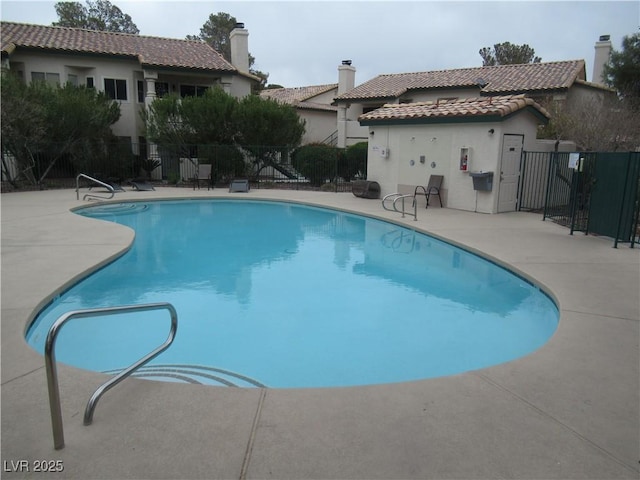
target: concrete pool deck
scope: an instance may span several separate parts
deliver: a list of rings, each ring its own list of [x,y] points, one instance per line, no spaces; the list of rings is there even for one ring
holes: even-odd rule
[[[226,189],[204,190],[159,187],[155,192],[119,192],[113,200],[222,197],[291,200],[360,212],[426,231],[485,254],[538,282],[554,295],[562,312],[558,329],[547,344],[532,354],[509,363],[449,377],[397,384],[331,389],[245,389],[200,386],[127,379],[100,399],[92,426],[83,426],[82,417],[88,397],[108,376],[58,365],[66,447],[54,450],[43,357],[28,346],[23,337],[28,321],[45,301],[88,271],[123,251],[134,237],[128,228],[75,215],[69,209],[87,204],[71,190],[3,194],[0,199],[2,216],[1,351],[2,478],[147,479],[227,479],[240,478],[343,479],[508,478],[531,479],[637,479],[640,474],[640,249],[623,244],[614,250],[612,239],[574,234],[536,214],[517,212],[493,216],[433,207],[418,210],[418,221],[382,209],[380,201],[357,198],[351,194],[273,190],[228,194]],[[42,474],[34,471],[43,464],[63,472]]]

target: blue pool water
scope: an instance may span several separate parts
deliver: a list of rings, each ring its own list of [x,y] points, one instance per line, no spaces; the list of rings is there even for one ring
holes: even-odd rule
[[[27,333],[28,344],[42,353],[49,326],[61,315],[71,310],[170,301],[178,311],[179,323],[175,344],[139,372],[151,379],[245,386],[292,387],[326,387],[388,383],[450,375],[506,362],[535,351],[548,340],[558,326],[558,307],[533,284],[488,261],[431,237],[391,223],[337,211],[287,203],[232,200],[186,200],[102,205],[79,210],[80,215],[127,225],[136,231],[135,243],[126,254],[73,286],[42,311]],[[169,315],[159,311],[69,321],[61,331],[56,345],[57,361],[87,369],[111,373],[126,367],[163,342],[169,332]]]

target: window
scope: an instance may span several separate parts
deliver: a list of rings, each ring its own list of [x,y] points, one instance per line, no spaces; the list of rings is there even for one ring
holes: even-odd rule
[[[86,78],[86,84],[87,88],[95,88],[94,81],[94,77],[89,77],[91,76],[87,77]]]
[[[155,82],[156,97],[161,98],[170,93],[169,86],[168,82]]]
[[[144,81],[138,79],[137,84],[137,90],[138,102],[140,103],[144,103],[145,96],[144,89]]]
[[[78,86],[78,78],[76,74],[68,74],[67,82],[72,85],[74,86]]]
[[[104,78],[104,90],[107,96],[112,99],[116,100],[120,100],[127,101],[127,95],[126,80]]]
[[[58,85],[60,82],[60,76],[58,73],[42,72],[32,72],[31,77],[32,81],[45,81],[53,85]]]
[[[205,93],[208,88],[207,86],[185,85],[180,85],[180,97],[195,96],[201,96]]]

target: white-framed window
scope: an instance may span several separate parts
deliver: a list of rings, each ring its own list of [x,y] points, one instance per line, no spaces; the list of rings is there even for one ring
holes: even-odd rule
[[[72,85],[77,87],[78,85],[78,76],[75,74],[68,74],[67,77],[67,82]]]
[[[106,95],[110,98],[116,100],[128,101],[127,92],[127,85],[126,80],[121,79],[105,78],[104,81],[104,90]]]
[[[39,72],[31,71],[31,78],[32,82],[35,81],[44,81],[53,85],[60,85],[60,77],[59,73],[45,72]]]
[[[87,76],[86,79],[86,87],[89,88],[95,88],[95,81],[93,76]]]

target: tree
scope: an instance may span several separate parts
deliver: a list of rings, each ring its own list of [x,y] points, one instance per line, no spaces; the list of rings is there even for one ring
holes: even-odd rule
[[[236,27],[237,22],[236,18],[227,13],[219,12],[217,15],[211,14],[208,19],[201,28],[199,35],[189,35],[185,38],[189,40],[201,40],[207,43],[224,57],[227,61],[231,61],[230,36],[231,31]],[[250,66],[252,65],[251,56],[250,58]]]
[[[145,134],[148,140],[155,143],[167,145],[189,145],[202,144],[219,145],[223,144],[228,145],[235,143],[237,135],[237,129],[233,122],[233,114],[239,101],[218,87],[207,89],[204,95],[181,98],[175,94],[168,95],[154,100],[148,111],[143,110],[142,115],[146,128]]]
[[[139,30],[128,14],[124,14],[117,6],[113,5],[107,0],[86,0],[87,7],[85,7],[78,2],[59,2],[55,4],[55,9],[59,18],[59,22],[54,22],[52,26],[84,28],[93,30],[126,33],[139,34]]]
[[[239,101],[238,106],[234,113],[234,123],[238,132],[238,142],[251,154],[253,166],[253,173],[257,176],[264,167],[281,164],[284,151],[296,146],[300,143],[305,131],[305,121],[300,119],[294,107],[255,95],[250,95]]]
[[[478,51],[483,60],[483,66],[491,66],[515,64],[537,63],[541,63],[541,58],[536,56],[533,48],[526,44],[520,45],[515,45],[507,42],[496,44],[492,47],[484,47]]]
[[[35,183],[32,171],[35,164],[34,153],[39,145],[46,137],[47,126],[44,122],[43,106],[36,100],[46,98],[46,92],[40,93],[37,88],[27,89],[25,84],[16,76],[7,72],[2,74],[2,86],[0,90],[2,107],[0,111],[1,116],[2,170],[3,175],[13,186],[17,187],[16,181],[21,177],[28,179],[31,183]],[[5,152],[10,153],[17,161],[18,173],[14,179],[5,157]],[[33,86],[44,86],[39,83]]]
[[[298,145],[304,133],[304,121],[300,120],[294,107],[252,95],[239,100],[226,93],[220,88],[207,89],[204,96],[179,98],[175,95],[170,95],[154,100],[148,112],[143,111],[142,116],[146,126],[146,136],[150,141],[162,146],[167,155],[189,157],[189,147],[197,145],[198,158],[215,159],[224,149],[226,157],[230,155],[230,150],[221,148],[231,146],[242,151],[250,160],[255,174],[259,173],[265,166],[279,164],[282,158],[282,152],[294,146]],[[237,161],[233,158],[228,167],[237,172]]]
[[[2,119],[1,132],[3,149],[16,159],[19,173],[18,178],[13,179],[14,183],[21,177],[33,184],[41,184],[59,158],[68,157],[78,165],[87,159],[87,152],[94,150],[97,144],[104,144],[114,139],[110,127],[120,118],[120,108],[118,103],[108,98],[104,93],[85,87],[77,87],[67,83],[64,87],[37,81],[26,85],[10,73],[3,73],[2,78]],[[8,173],[7,166],[3,160],[3,170]]]
[[[215,15],[211,13],[205,24],[201,27],[199,35],[187,35],[186,40],[201,40],[211,45],[213,49],[220,53],[229,62],[231,62],[231,57],[230,34],[238,22],[236,18],[227,13],[220,12]],[[261,80],[258,90],[262,90],[267,83],[269,74],[250,68],[255,64],[255,59],[249,52],[249,65],[250,73],[260,78]]]
[[[612,50],[609,61],[604,68],[604,77],[607,84],[618,91],[622,98],[628,101],[634,109],[640,108],[640,34],[638,33],[632,35],[623,37],[622,51]]]
[[[557,140],[569,140],[575,142],[579,149],[586,151],[634,151],[640,143],[640,116],[632,108],[631,104],[611,95],[605,95],[601,97],[589,97],[574,105],[567,107],[560,103],[549,100],[549,105],[545,105],[546,109],[553,113],[549,123],[540,133],[540,138],[551,138]]]

